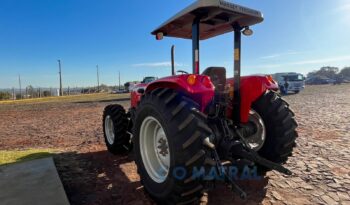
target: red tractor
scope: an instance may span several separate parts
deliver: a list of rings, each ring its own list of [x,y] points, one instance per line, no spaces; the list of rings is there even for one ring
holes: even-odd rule
[[[245,198],[246,194],[236,183],[229,168],[233,166],[239,167],[243,164],[249,167],[255,167],[262,174],[269,170],[275,170],[290,176],[290,171],[282,166],[291,155],[298,135],[296,131],[297,124],[288,103],[275,92],[279,87],[271,76],[251,76],[241,77],[241,34],[249,36],[253,31],[248,27],[263,21],[262,14],[258,11],[221,0],[201,0],[194,3],[176,15],[151,33],[156,36],[157,40],[161,40],[165,36],[192,39],[193,67],[193,74],[183,72],[176,76],[173,65],[172,76],[161,78],[147,84],[142,84],[134,88],[131,95],[131,106],[127,112],[121,105],[110,105],[105,108],[103,118],[104,137],[109,151],[115,154],[126,152],[134,149],[135,159],[141,181],[145,189],[155,201],[161,204],[193,203],[199,200],[203,192],[213,184],[218,177],[213,177],[213,172],[227,182],[234,192],[238,193],[240,197]],[[232,31],[234,35],[234,78],[226,78],[226,70],[222,67],[209,67],[200,75],[199,50],[199,41]]]

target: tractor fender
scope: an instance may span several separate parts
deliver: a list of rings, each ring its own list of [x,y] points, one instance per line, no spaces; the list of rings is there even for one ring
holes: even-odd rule
[[[183,93],[193,100],[198,103],[202,112],[203,112],[208,105],[213,100],[215,87],[210,80],[209,76],[200,75],[190,75],[195,76],[195,83],[191,86],[187,81],[190,74],[186,74],[184,75],[179,75],[162,78],[152,82],[148,85],[146,89],[146,93],[151,91],[157,88],[168,88],[176,90],[179,92]]]
[[[131,100],[131,108],[136,108],[141,99],[141,97],[146,88],[148,84],[142,83],[138,83],[140,84],[136,84],[131,90],[130,96]],[[139,91],[143,91],[141,92]]]
[[[258,99],[260,97],[266,92],[269,90],[277,91],[278,90],[278,86],[277,82],[273,80],[271,76],[259,75],[255,75],[257,76],[245,76],[241,77],[241,84],[240,93],[241,99],[240,116],[240,120],[243,124],[244,123],[248,122],[249,116],[249,112],[251,108],[252,103]],[[234,83],[234,79],[233,78],[229,78],[228,80],[227,78],[227,84],[231,87],[233,88]],[[228,117],[232,118],[232,107],[231,107],[229,108],[228,109]]]

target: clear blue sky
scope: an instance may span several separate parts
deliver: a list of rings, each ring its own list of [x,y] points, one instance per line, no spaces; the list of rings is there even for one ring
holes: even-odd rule
[[[161,77],[170,74],[169,53],[171,44],[176,44],[176,60],[178,69],[191,70],[191,42],[187,40],[168,38],[162,41],[156,41],[150,32],[171,16],[194,1],[190,0],[103,0],[0,0],[0,88],[18,87],[17,75],[21,74],[23,87],[30,84],[36,87],[58,87],[58,71],[57,58],[62,60],[64,86],[79,86],[96,85],[96,63],[100,68],[100,82],[110,85],[117,84],[118,70],[122,75],[122,82],[133,80],[140,80],[143,76],[154,75]],[[263,23],[252,28],[254,32],[253,36],[243,38],[242,68],[243,74],[266,73],[272,73],[282,71],[294,71],[304,73],[317,69],[325,64],[339,67],[350,66],[350,2],[346,0],[295,0],[291,1],[271,0],[267,1],[255,0],[237,0],[236,3],[263,11],[265,19]],[[227,34],[216,38],[201,42],[201,69],[210,66],[225,66],[228,70],[228,74],[232,76],[232,34]]]

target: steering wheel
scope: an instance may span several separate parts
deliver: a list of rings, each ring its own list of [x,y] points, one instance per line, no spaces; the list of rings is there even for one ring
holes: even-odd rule
[[[183,70],[179,70],[175,71],[178,72],[182,74],[189,74],[189,73]]]

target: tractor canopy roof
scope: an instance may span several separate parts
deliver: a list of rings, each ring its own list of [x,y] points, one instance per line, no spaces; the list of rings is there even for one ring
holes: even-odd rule
[[[195,18],[200,18],[200,40],[204,40],[222,34],[233,31],[232,24],[238,24],[242,27],[254,25],[263,21],[263,16],[261,12],[234,4],[223,0],[199,0],[197,1],[178,13],[152,32],[153,35],[162,32],[164,36],[190,39],[192,38],[192,24]]]

